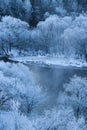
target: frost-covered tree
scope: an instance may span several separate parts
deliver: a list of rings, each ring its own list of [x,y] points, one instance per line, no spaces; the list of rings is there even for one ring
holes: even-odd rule
[[[41,42],[42,40],[41,44],[42,42],[44,48],[45,45],[47,49],[48,47],[48,53],[50,50],[51,55],[53,53],[61,53],[61,47],[62,49],[61,42],[61,35],[64,31],[71,23],[71,21],[72,21],[70,17],[65,17],[60,19],[58,16],[54,15],[49,17],[44,21],[46,22],[40,22],[37,27],[38,30],[39,28],[40,32],[40,38],[42,39]]]
[[[38,115],[38,116],[30,118],[29,116],[29,118],[25,116],[21,115],[17,112],[13,111],[14,112],[6,112],[0,113],[0,129],[3,130],[16,130],[14,129],[19,130],[32,130],[30,129],[35,130],[63,130],[85,130],[87,129],[87,125],[85,123],[84,117],[83,119],[82,117],[77,121],[75,118],[73,114],[73,111],[69,108],[65,109],[58,110],[54,109],[47,111],[42,115]]]
[[[2,0],[4,1],[0,0],[0,4],[1,2],[0,7],[0,14],[1,16],[10,15],[14,17],[19,18],[25,21],[29,21],[29,20],[31,13],[31,7],[30,0],[12,0],[14,1],[10,0]]]
[[[64,6],[68,13],[69,11],[73,12],[77,11],[78,7],[78,5],[77,0],[72,0],[74,1],[70,0],[63,0],[63,2]]]
[[[71,26],[69,26],[66,30],[65,28],[63,35],[62,33],[62,38],[64,45],[64,53],[66,53],[66,55],[70,55],[74,56],[72,55],[79,57],[79,58],[83,58],[84,56],[84,58],[87,62],[87,51],[86,47],[87,49],[87,42],[86,44],[87,37],[87,33],[86,31],[87,27],[87,23],[86,25],[87,21],[87,17],[82,15],[79,15],[81,16],[74,18],[76,19],[72,22]]]
[[[29,43],[29,25],[27,23],[15,18],[9,17],[11,16],[5,16],[7,17],[3,17],[1,22],[0,23],[0,40],[1,52],[6,52],[7,54],[10,50],[11,52],[11,48],[13,47],[15,47],[18,48],[21,52],[21,49],[27,48],[27,47]]]
[[[87,128],[87,126],[83,117],[82,117],[78,120],[76,120],[76,119],[73,112],[71,108],[69,108],[65,109],[67,108],[57,109],[54,108],[54,109],[46,111],[45,112],[43,115],[37,117],[36,119],[34,118],[32,122],[34,127],[36,128],[36,130],[40,129],[41,130],[71,130],[69,129],[74,130],[86,130]]]
[[[2,62],[0,64],[0,109],[6,110],[10,110],[14,108],[14,102],[16,107],[17,106],[18,106],[18,110],[21,112],[26,113],[24,114],[29,114],[35,107],[36,106],[41,102],[42,102],[44,98],[43,94],[41,94],[41,88],[35,84],[32,74],[32,72],[30,72],[28,68],[23,65],[19,64],[18,65],[14,64],[12,65],[8,63],[9,64],[6,64]],[[19,106],[17,105],[19,102]]]
[[[84,1],[81,0],[77,0],[78,6],[78,10],[80,11],[84,10],[85,12],[87,10],[86,5],[87,7],[87,0],[82,0]]]
[[[70,83],[64,85],[64,90],[65,88],[64,93],[64,95],[61,95],[59,99],[60,104],[62,103],[66,106],[71,106],[73,109],[75,113],[75,115],[77,119],[81,117],[80,116],[84,115],[86,118],[87,114],[86,116],[87,104],[87,99],[86,101],[87,93],[87,79],[85,78],[78,77],[74,76],[75,77],[71,79]]]
[[[33,127],[33,123],[25,116],[19,114],[19,113],[12,111],[14,112],[6,112],[0,113],[0,130],[21,130],[19,129],[24,130],[37,130]]]
[[[83,117],[79,118],[78,120],[74,120],[69,122],[67,128],[67,130],[86,130],[87,128],[87,126]]]
[[[46,111],[45,112],[42,116],[37,116],[39,117],[33,120],[34,121],[34,125],[36,129],[36,130],[40,129],[41,130],[59,130],[66,129],[67,130],[67,126],[69,122],[75,120],[74,117],[73,112],[70,108],[64,109],[63,107],[60,111],[60,109],[58,110],[54,108],[54,109]]]

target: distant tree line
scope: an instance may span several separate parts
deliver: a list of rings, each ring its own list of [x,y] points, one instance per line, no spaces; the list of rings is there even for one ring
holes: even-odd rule
[[[60,0],[62,1],[58,0],[46,0],[48,1],[44,0],[4,0],[0,0],[0,15],[2,16],[9,15],[20,19],[24,21],[27,21],[32,27],[36,26],[38,22],[45,19],[45,13],[46,15],[48,11],[49,14],[58,14],[56,15],[63,16],[69,14],[71,12],[78,12],[76,13],[82,12],[82,10],[86,11],[87,9],[87,0]]]

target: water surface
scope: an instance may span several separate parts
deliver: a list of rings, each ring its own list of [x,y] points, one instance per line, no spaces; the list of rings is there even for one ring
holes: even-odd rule
[[[31,63],[33,64],[27,64],[27,66],[28,66],[30,70],[32,70],[35,80],[36,83],[42,87],[43,92],[45,92],[47,97],[46,96],[46,100],[44,104],[43,104],[39,107],[39,111],[44,109],[48,109],[54,107],[58,105],[57,103],[57,99],[60,91],[63,91],[63,86],[65,83],[69,83],[70,80],[74,75],[82,77],[87,77],[87,68],[69,67],[71,66],[64,67],[66,66],[58,66],[42,65]]]

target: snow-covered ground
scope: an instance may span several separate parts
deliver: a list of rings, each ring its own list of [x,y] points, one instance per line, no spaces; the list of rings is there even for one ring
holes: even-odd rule
[[[67,58],[69,59],[62,57],[57,57],[43,56],[23,56],[25,57],[21,56],[23,57],[15,57],[12,59],[23,63],[34,63],[42,65],[43,64],[47,65],[60,66],[64,66],[69,67],[67,66],[71,67],[69,66],[75,67],[73,66],[78,67],[87,67],[87,63],[85,61],[77,59]]]

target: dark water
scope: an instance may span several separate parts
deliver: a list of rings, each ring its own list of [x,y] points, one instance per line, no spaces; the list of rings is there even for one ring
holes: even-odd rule
[[[43,109],[45,106],[45,108],[49,108],[55,106],[57,102],[57,98],[60,91],[63,91],[63,86],[64,84],[69,82],[71,78],[75,75],[82,77],[87,77],[87,68],[70,67],[56,66],[51,66],[41,65],[37,65],[33,63],[34,64],[28,64],[29,67],[31,71],[32,70],[36,83],[42,87],[43,92],[45,92],[47,96],[47,98],[45,104],[42,105]]]

